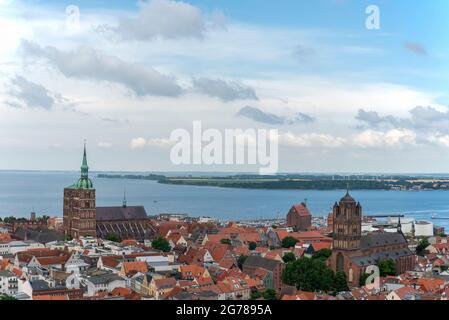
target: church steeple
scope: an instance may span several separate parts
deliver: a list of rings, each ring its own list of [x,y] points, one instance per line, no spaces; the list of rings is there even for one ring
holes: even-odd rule
[[[341,199],[339,203],[334,205],[333,210],[333,248],[343,250],[356,250],[360,248],[362,217],[362,208],[360,204],[355,201],[353,197],[350,194],[348,189],[346,195]]]
[[[124,195],[122,204],[123,208],[126,208],[127,206],[126,191],[126,189],[124,189]]]
[[[89,167],[87,163],[87,161],[86,142],[84,142],[84,146],[82,163],[81,168],[81,176],[79,180],[75,183],[74,187],[77,189],[93,189],[93,184],[91,180],[89,179],[88,175],[89,171]]]
[[[84,147],[83,158],[81,168],[81,177],[84,178],[88,178],[88,174],[89,168],[87,162],[86,144],[86,142],[84,142]]]

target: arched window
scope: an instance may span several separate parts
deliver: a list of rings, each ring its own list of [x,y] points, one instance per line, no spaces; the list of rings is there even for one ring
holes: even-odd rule
[[[336,263],[337,267],[337,272],[344,272],[344,258],[342,253],[338,253],[337,255],[337,259]]]

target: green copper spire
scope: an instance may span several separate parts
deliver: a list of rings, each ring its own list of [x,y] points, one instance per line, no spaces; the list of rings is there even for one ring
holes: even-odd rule
[[[81,177],[88,178],[88,172],[89,168],[87,162],[86,145],[86,143],[84,143],[84,148],[83,159],[81,167]]]
[[[93,189],[93,184],[91,180],[89,179],[88,174],[89,168],[87,162],[86,142],[84,142],[84,147],[83,158],[81,168],[81,176],[79,180],[74,184],[74,188],[79,189]]]

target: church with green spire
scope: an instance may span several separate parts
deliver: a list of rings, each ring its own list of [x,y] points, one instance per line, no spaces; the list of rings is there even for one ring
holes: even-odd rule
[[[92,182],[89,176],[89,167],[87,161],[86,143],[84,146],[80,178],[72,185],[64,189],[64,199],[63,222],[65,234],[72,238],[78,238],[82,236],[91,236],[96,237],[96,193]]]
[[[92,181],[88,178],[89,167],[87,163],[86,143],[85,145],[84,143],[84,150],[82,163],[81,168],[81,176],[72,186],[73,188],[78,189],[93,189],[93,185]]]
[[[84,144],[84,148],[81,167],[81,174],[77,181],[70,186],[64,189],[64,198],[63,221],[65,235],[72,238],[77,239],[81,237],[91,237],[106,238],[111,234],[116,236],[121,239],[133,239],[141,241],[152,238],[156,232],[150,223],[146,212],[144,206],[128,206],[126,196],[125,190],[121,206],[101,207],[96,207],[96,191],[89,176],[89,168],[87,159],[86,144]]]

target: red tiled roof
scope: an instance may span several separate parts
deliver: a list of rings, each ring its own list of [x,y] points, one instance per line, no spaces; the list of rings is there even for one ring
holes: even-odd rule
[[[131,294],[133,292],[130,289],[122,287],[117,287],[113,289],[111,293],[114,296],[127,296]]]
[[[331,247],[331,243],[329,242],[316,242],[311,244],[315,252],[316,252],[323,249],[330,249]]]
[[[121,256],[101,256],[100,258],[104,266],[106,266],[112,268],[117,268],[120,262]]]
[[[122,266],[125,274],[130,274],[128,273],[135,272],[146,273],[148,272],[148,268],[146,262],[142,261],[139,261],[135,262],[124,262]]]
[[[180,271],[184,278],[187,277],[191,276],[192,277],[198,277],[203,276],[206,271],[206,269],[205,268],[198,265],[186,265],[184,266],[180,266]]]
[[[417,284],[421,287],[419,288],[425,292],[432,292],[443,288],[445,281],[444,279],[440,279],[436,278],[432,279],[425,278],[421,278],[417,280]]]
[[[214,281],[209,277],[199,277],[196,279],[196,283],[200,286],[205,286],[214,285]]]
[[[175,278],[171,277],[170,278],[156,279],[154,280],[155,286],[159,289],[164,289],[173,288],[175,287],[177,282]]]
[[[298,203],[300,204],[296,204],[292,207],[299,216],[309,216],[311,215],[309,210],[308,209],[305,205],[304,203]]]
[[[39,264],[43,266],[65,264],[70,257],[68,256],[60,256],[58,257],[37,257],[36,259],[38,260]]]

